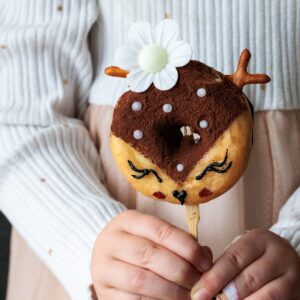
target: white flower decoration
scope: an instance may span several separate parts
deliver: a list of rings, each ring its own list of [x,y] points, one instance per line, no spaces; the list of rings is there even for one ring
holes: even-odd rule
[[[177,41],[179,32],[178,24],[171,20],[163,20],[154,29],[148,22],[138,22],[134,24],[129,31],[129,41],[130,45],[125,46],[117,50],[115,57],[115,61],[118,66],[123,69],[129,71],[127,78],[131,90],[135,92],[143,92],[147,90],[153,82],[157,89],[164,91],[171,89],[177,83],[178,77],[178,72],[176,68],[186,65],[191,59],[192,53],[191,47],[188,43],[181,41]]]

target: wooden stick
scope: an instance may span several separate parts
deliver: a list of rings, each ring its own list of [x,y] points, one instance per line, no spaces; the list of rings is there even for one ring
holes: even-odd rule
[[[216,296],[216,300],[229,300],[224,294],[220,294]]]
[[[198,225],[200,218],[200,212],[199,205],[185,205],[186,213],[186,222],[188,226],[189,233],[197,240],[198,240]]]
[[[198,226],[200,219],[200,209],[199,205],[185,205],[186,213],[186,222],[188,226],[189,233],[197,240],[198,240]],[[222,292],[221,294],[219,294],[214,298],[217,300],[229,300],[226,295],[225,296]]]

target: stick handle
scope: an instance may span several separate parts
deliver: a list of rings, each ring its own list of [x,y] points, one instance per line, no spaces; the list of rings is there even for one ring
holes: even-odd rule
[[[220,294],[216,296],[216,300],[230,300],[227,296],[222,293],[223,294]]]
[[[216,296],[216,300],[229,300],[224,294],[220,294]]]
[[[199,205],[185,205],[186,213],[186,222],[188,226],[189,233],[197,240],[198,240],[198,225],[200,218],[200,212]]]

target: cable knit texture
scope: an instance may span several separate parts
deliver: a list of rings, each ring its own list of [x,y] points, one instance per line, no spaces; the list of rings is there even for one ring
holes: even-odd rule
[[[297,251],[300,256],[300,186],[293,194],[289,199],[285,206],[282,209],[280,213],[278,222],[270,229],[275,233],[276,233],[290,241],[293,246]]]
[[[254,104],[255,110],[282,109],[300,109],[300,87],[299,83],[300,49],[300,1],[294,0],[203,0],[112,0],[110,1],[99,1],[101,14],[97,30],[92,38],[97,50],[101,46],[101,55],[98,60],[96,70],[97,74],[102,74],[105,67],[115,64],[114,55],[116,49],[128,43],[127,33],[131,25],[136,21],[141,20],[150,22],[154,25],[164,18],[173,18],[179,25],[181,38],[191,44],[193,51],[193,58],[203,62],[226,74],[231,74],[236,68],[241,51],[245,48],[249,48],[253,54],[249,68],[250,72],[268,73],[272,78],[272,83],[265,86],[252,85],[245,88],[245,92]],[[99,76],[93,87],[91,95],[91,102],[98,104],[105,104],[114,105],[120,96],[127,88],[124,79]],[[104,95],[101,91],[106,91]]]
[[[0,208],[39,256],[49,267],[61,282],[73,299],[81,300],[90,299],[89,286],[91,282],[90,269],[91,251],[96,238],[101,230],[113,217],[124,209],[121,204],[111,199],[106,190],[99,181],[101,174],[99,156],[82,121],[74,119],[82,116],[85,110],[92,79],[92,71],[91,60],[87,42],[87,35],[98,14],[98,10],[94,1],[76,0],[55,1],[51,0],[0,0]]]
[[[90,255],[96,236],[110,219],[126,208],[111,198],[99,180],[102,175],[98,153],[80,119],[84,113],[92,80],[92,69],[87,36],[98,15],[98,8],[95,0],[0,0],[0,208],[39,256],[56,275],[73,299],[83,300],[90,299]],[[194,58],[199,59],[226,73],[233,72],[240,52],[246,46],[254,53],[250,71],[267,72],[273,79],[273,83],[263,88],[256,86],[248,87],[246,91],[255,104],[256,110],[299,108],[300,90],[299,80],[300,52],[300,3],[296,0],[258,0],[250,1],[228,0],[100,0],[100,18],[92,42],[94,48],[103,51],[95,63],[96,72],[102,72],[104,67],[113,64],[113,52],[127,41],[126,34],[131,24],[137,20],[147,20],[154,24],[166,17],[172,17],[179,23],[183,38],[191,43],[194,50]],[[298,191],[283,210],[278,224],[272,230],[286,237],[299,249],[299,198]],[[124,89],[124,80],[99,76],[92,91],[92,102],[113,105]]]

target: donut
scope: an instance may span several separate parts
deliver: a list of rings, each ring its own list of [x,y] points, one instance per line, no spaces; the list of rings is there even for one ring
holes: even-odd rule
[[[176,204],[194,205],[207,202],[219,196],[229,190],[243,174],[247,166],[252,147],[253,131],[253,107],[242,90],[247,83],[268,83],[270,79],[266,74],[248,74],[247,67],[251,56],[249,50],[245,49],[241,55],[237,70],[233,75],[225,75],[199,61],[191,60],[191,52],[188,44],[182,41],[175,41],[174,36],[179,29],[175,22],[169,20],[161,22],[154,31],[160,38],[156,40],[146,41],[144,45],[138,45],[131,40],[134,46],[126,46],[117,51],[116,60],[120,61],[121,67],[110,67],[106,69],[105,74],[129,79],[129,89],[120,98],[114,110],[110,139],[111,149],[115,160],[121,171],[134,189],[151,198]],[[146,33],[150,25],[140,22],[132,30],[129,37],[141,37],[144,28]],[[171,31],[173,40],[168,44],[163,42]],[[143,40],[147,40],[147,32]]]

